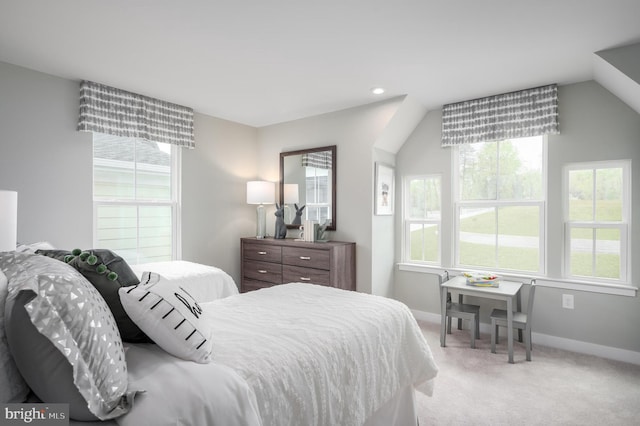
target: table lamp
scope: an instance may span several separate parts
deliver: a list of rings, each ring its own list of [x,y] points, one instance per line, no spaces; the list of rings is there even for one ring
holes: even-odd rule
[[[257,219],[256,238],[261,239],[266,236],[266,214],[264,204],[275,204],[275,183],[266,181],[249,181],[247,184],[247,204],[258,205],[257,210]]]
[[[0,190],[0,251],[12,251],[16,249],[17,239],[17,192],[13,191]]]

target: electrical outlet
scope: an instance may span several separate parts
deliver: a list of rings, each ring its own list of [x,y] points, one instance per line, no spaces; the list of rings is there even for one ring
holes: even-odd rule
[[[574,309],[574,296],[570,294],[563,294],[562,297],[562,307],[568,309]]]

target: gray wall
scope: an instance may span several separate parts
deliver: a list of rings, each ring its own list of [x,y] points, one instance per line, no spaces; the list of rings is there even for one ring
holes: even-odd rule
[[[91,134],[76,132],[78,109],[79,86],[77,82],[58,78],[0,62],[0,188],[18,191],[18,241],[28,243],[46,240],[59,247],[90,247],[92,240],[93,215],[92,208],[92,141]]]
[[[387,297],[394,297],[394,276],[395,262],[394,243],[396,231],[394,225],[394,217],[398,216],[401,211],[400,206],[394,201],[394,215],[375,215],[375,196],[374,201],[372,224],[372,294]],[[376,148],[374,150],[374,163],[381,163],[395,167],[395,154]],[[401,187],[396,180],[395,191],[400,191]],[[375,187],[375,164],[374,165],[374,180],[371,187]]]
[[[257,162],[257,137],[255,128],[196,113],[195,118],[195,132],[196,148],[192,150],[183,150],[182,159],[182,258],[186,260],[216,266],[224,270],[232,276],[239,287],[240,284],[240,238],[254,234],[256,223],[255,206],[246,205],[246,182],[256,178]]]
[[[18,191],[18,239],[22,242],[48,241],[60,248],[92,247],[93,218],[92,205],[92,145],[90,133],[76,132],[78,107],[79,83],[0,62],[0,188]],[[257,163],[257,136],[254,128],[202,115],[195,114],[196,150],[183,149],[182,178],[182,239],[183,259],[217,266],[228,272],[238,284],[240,276],[239,253],[239,238],[255,232],[255,210],[246,204],[245,182],[256,177]]]
[[[596,82],[592,81],[559,87],[559,108],[561,135],[549,136],[548,153],[548,276],[561,278],[562,246],[562,203],[561,182],[563,165],[572,162],[621,159],[631,159],[634,166],[640,163],[640,116]],[[533,330],[538,333],[634,351],[640,351],[640,298],[540,287],[536,294]],[[443,206],[450,205],[451,171],[451,150],[440,148],[441,111],[431,111],[425,118],[399,152],[396,161],[398,179],[411,174],[430,173],[442,173]],[[438,290],[434,276],[413,272],[395,271],[396,297],[414,309],[439,315]],[[632,274],[636,287],[640,271],[640,197],[635,196],[632,201]],[[571,310],[561,308],[561,294],[574,294],[575,309]],[[443,215],[443,235],[452,235],[452,215],[445,211]],[[401,261],[401,220],[397,217],[396,260]],[[443,264],[451,265],[451,241],[444,240],[443,245]],[[481,321],[488,322],[487,316],[492,304],[480,299],[475,299],[481,306]],[[632,188],[640,188],[640,172],[632,171]]]
[[[258,129],[260,152],[260,177],[266,180],[279,181],[279,156],[280,152],[331,145],[337,145],[337,231],[331,233],[330,238],[334,240],[356,242],[356,258],[357,290],[368,293],[372,292],[372,240],[374,144],[397,110],[403,99],[396,99],[280,124],[265,127]],[[273,206],[267,210],[267,231],[273,235],[274,224]],[[392,256],[386,260],[392,263]]]

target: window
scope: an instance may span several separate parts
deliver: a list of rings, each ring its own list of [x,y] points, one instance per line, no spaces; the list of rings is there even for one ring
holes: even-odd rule
[[[604,162],[573,164],[566,166],[564,171],[565,229],[565,275],[569,278],[582,278],[587,277],[595,281],[624,283],[628,281],[627,263],[628,255],[628,235],[630,212],[630,161],[608,161]]]
[[[309,166],[304,166],[305,172],[306,191],[305,195],[306,205],[306,219],[313,220],[321,224],[328,220],[331,221],[330,198],[332,184],[331,181],[331,169]]]
[[[440,263],[441,257],[440,231],[441,223],[441,177],[436,175],[409,177],[405,179],[405,200],[406,204],[404,209],[405,215],[405,259],[409,262]]]
[[[93,132],[93,157],[94,239],[94,247],[114,250],[129,263],[134,264],[177,259],[178,178],[180,149],[173,145],[132,138],[113,136]]]
[[[456,236],[454,240],[456,267],[497,270],[544,274],[545,199],[546,141],[544,136],[531,137],[460,145],[455,148],[454,161],[454,209]]]

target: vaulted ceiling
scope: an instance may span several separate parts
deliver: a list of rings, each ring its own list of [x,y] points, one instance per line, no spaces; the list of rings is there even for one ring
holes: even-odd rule
[[[329,0],[313,2],[294,0],[247,1],[183,0],[0,0],[0,60],[69,79],[87,79],[188,106],[202,113],[258,127],[360,105],[395,96],[408,95],[428,109],[439,108],[443,104],[553,83],[565,84],[593,79],[597,67],[600,79],[619,67],[596,53],[640,42],[640,1],[636,0],[397,0]],[[369,90],[377,85],[386,88],[384,95],[373,95]]]

